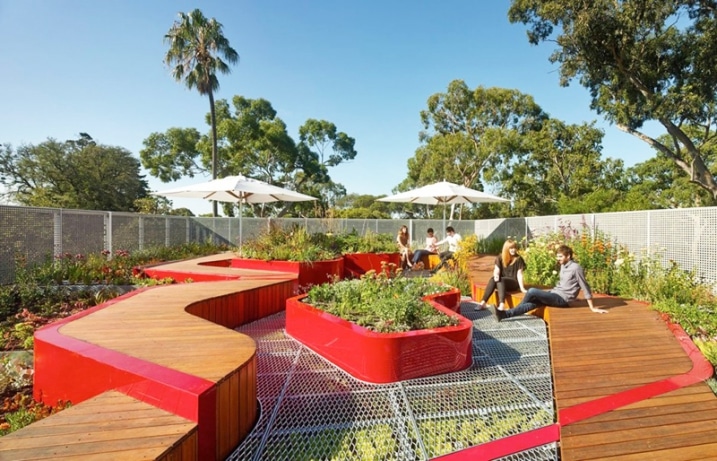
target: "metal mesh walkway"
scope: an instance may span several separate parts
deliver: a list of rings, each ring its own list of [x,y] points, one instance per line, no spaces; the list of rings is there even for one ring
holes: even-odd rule
[[[554,420],[553,396],[546,324],[540,319],[526,316],[519,322],[496,322],[489,311],[474,311],[475,302],[463,301],[460,313],[473,321],[473,365],[464,371],[388,384],[371,384],[359,381],[284,334],[285,315],[281,313],[241,327],[236,330],[249,335],[257,341],[258,369],[258,395],[261,411],[256,427],[228,459],[241,460],[426,460],[489,441],[552,424]],[[509,460],[558,460],[556,443],[508,456]]]

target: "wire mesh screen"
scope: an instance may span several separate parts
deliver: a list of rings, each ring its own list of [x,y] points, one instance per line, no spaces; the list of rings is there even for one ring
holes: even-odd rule
[[[172,245],[187,242],[206,242],[238,244],[239,218],[166,217],[127,213],[6,206],[0,206],[0,283],[10,283],[15,274],[15,258],[19,256],[31,263],[39,263],[52,256],[61,253],[85,254],[105,249],[135,251],[157,245]],[[713,231],[717,225],[717,207],[537,217],[446,222],[464,237],[473,233],[486,239],[524,238],[532,239],[541,234],[568,228],[581,229],[584,224],[627,247],[638,259],[645,255],[653,256],[666,266],[674,263],[686,270],[692,270],[706,282],[717,283],[717,234]],[[422,247],[427,227],[433,227],[439,240],[445,236],[442,220],[317,219],[293,218],[243,218],[241,228],[243,240],[256,237],[273,224],[284,227],[293,225],[304,226],[311,232],[370,232],[395,235],[401,225],[406,224],[415,244]]]
[[[375,385],[356,380],[342,370],[284,334],[284,312],[238,328],[257,342],[258,372],[258,395],[261,412],[255,427],[228,460],[427,460],[501,438],[552,424],[555,419],[546,327],[542,320],[526,315],[518,321],[496,323],[489,311],[474,311],[474,302],[463,302],[460,313],[474,322],[473,365],[464,371],[388,384]],[[557,449],[555,443],[508,456],[514,460],[557,460]]]
[[[142,231],[142,248],[147,248],[166,245],[168,227],[166,218],[163,216],[153,216],[149,215],[140,217]]]
[[[140,249],[141,244],[140,225],[140,219],[141,215],[137,215],[121,213],[111,213],[111,223],[110,227],[112,248],[108,248],[113,251],[122,250],[135,251]]]
[[[623,213],[613,213],[596,215],[595,224],[596,229],[609,235],[614,241],[618,242],[624,246],[631,252],[639,255],[641,251],[649,246],[648,238],[640,238],[636,239],[635,236],[648,236],[649,216],[647,213],[641,213],[625,212]]]
[[[3,207],[0,210],[0,275],[2,275],[2,282],[6,283],[13,280],[17,264],[38,264],[52,258],[56,253],[55,248],[60,246],[59,242],[55,243],[55,235],[61,231],[61,221],[59,217],[58,210],[26,207]]]

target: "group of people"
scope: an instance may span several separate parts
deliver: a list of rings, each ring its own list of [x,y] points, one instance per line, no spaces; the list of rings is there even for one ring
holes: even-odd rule
[[[607,313],[607,311],[594,306],[591,288],[586,280],[583,268],[573,258],[573,250],[565,245],[560,245],[556,251],[557,262],[560,266],[559,280],[556,286],[549,290],[525,287],[524,275],[527,265],[518,252],[518,246],[515,240],[509,239],[504,242],[501,253],[495,259],[492,276],[486,284],[484,295],[477,305],[476,310],[490,308],[498,321],[508,318],[524,314],[540,306],[569,307],[577,298],[581,289],[591,311],[597,313]],[[424,255],[439,254],[440,262],[432,271],[434,273],[441,269],[452,258],[458,247],[461,237],[451,225],[446,228],[446,237],[439,241],[436,237],[432,228],[427,229],[427,235],[424,248],[411,253],[409,229],[404,225],[398,230],[397,241],[401,257],[402,267],[412,268],[417,265]],[[525,294],[522,301],[512,309],[505,309],[506,294],[511,291],[519,291]],[[498,294],[498,306],[488,305],[487,302],[496,290]],[[438,246],[448,243],[448,250],[438,253]]]
[[[451,259],[458,248],[458,243],[462,238],[451,225],[446,228],[446,237],[439,241],[435,235],[433,228],[428,228],[424,248],[411,252],[411,242],[407,226],[404,225],[400,228],[396,238],[401,258],[401,267],[412,269],[417,266],[423,257],[432,254],[438,254],[441,262],[431,271],[434,273],[441,269]],[[448,250],[439,253],[439,246],[446,243],[448,244]]]
[[[509,239],[504,243],[501,254],[495,260],[492,276],[486,285],[484,295],[475,309],[480,310],[489,307],[498,321],[508,318],[524,314],[540,306],[569,307],[577,298],[581,289],[591,311],[597,313],[607,313],[607,311],[594,306],[591,288],[586,280],[583,268],[573,258],[573,250],[565,245],[559,246],[556,252],[557,262],[560,266],[559,280],[556,286],[548,291],[535,288],[526,289],[523,275],[526,268],[526,263],[517,251],[517,243],[513,240]],[[524,295],[522,301],[512,309],[505,309],[506,292],[521,290]],[[498,295],[498,306],[485,304],[497,289]]]

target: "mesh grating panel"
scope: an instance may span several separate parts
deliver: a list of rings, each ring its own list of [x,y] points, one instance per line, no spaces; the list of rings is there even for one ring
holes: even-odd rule
[[[546,327],[542,320],[525,315],[518,321],[497,323],[488,311],[475,311],[473,302],[463,302],[461,314],[474,321],[474,363],[470,368],[459,372],[381,385],[370,384],[355,379],[323,358],[284,335],[284,314],[280,313],[237,329],[255,339],[258,349],[258,392],[261,414],[255,427],[228,460],[426,460],[489,441],[552,424],[554,416]],[[557,460],[557,448],[555,443],[506,457],[511,460]]]

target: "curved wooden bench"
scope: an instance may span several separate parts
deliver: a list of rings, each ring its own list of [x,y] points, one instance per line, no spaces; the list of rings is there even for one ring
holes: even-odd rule
[[[115,390],[192,421],[198,423],[198,450],[201,459],[224,459],[250,431],[257,416],[255,342],[247,336],[233,331],[236,327],[283,310],[287,299],[295,293],[296,275],[272,272],[250,271],[199,265],[212,258],[200,258],[189,262],[174,263],[178,273],[184,268],[210,277],[211,272],[225,279],[228,270],[234,279],[226,281],[160,286],[138,290],[38,330],[35,335],[35,398],[51,405],[62,399],[77,404],[109,390]],[[213,257],[227,259],[226,254]]]

